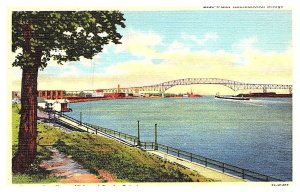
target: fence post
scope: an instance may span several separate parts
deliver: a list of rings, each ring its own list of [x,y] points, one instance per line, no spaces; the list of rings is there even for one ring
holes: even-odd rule
[[[80,125],[82,125],[82,112],[80,112]]]
[[[242,178],[245,179],[245,176],[244,169],[242,169]]]
[[[177,150],[177,155],[179,158],[179,150]]]
[[[207,158],[205,158],[205,165],[207,168]]]
[[[138,134],[137,145],[140,146],[141,145],[140,142],[140,133],[139,120],[137,121],[138,123]]]
[[[169,147],[167,145],[167,154],[169,154]]]
[[[96,136],[97,134],[97,129],[95,129],[96,131]]]
[[[154,150],[158,150],[157,139],[157,124],[155,124],[155,145]]]
[[[225,165],[226,164],[222,163],[222,170],[223,174],[225,170]]]
[[[193,159],[192,154],[192,153],[190,153],[190,159],[192,163],[192,157]]]

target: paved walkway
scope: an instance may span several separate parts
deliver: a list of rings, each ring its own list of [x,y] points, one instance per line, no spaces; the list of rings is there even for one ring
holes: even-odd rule
[[[95,134],[97,133],[93,130],[95,129],[89,128],[87,131],[87,127],[83,125],[79,125],[78,123],[68,119],[64,117],[59,117],[59,121],[60,120],[65,123],[66,123],[79,130],[86,131],[90,132],[89,133]],[[134,142],[120,138],[116,136],[114,136],[110,134],[99,131],[98,130],[97,135],[101,135],[101,136],[115,140],[119,142],[130,146],[134,146],[135,144]]]
[[[148,151],[149,153],[154,154],[168,160],[168,161],[180,164],[188,168],[197,172],[201,175],[207,178],[212,179],[215,181],[226,182],[244,182],[246,181],[242,179],[228,174],[225,174],[220,171],[205,167],[205,166],[191,162],[187,160],[180,158],[158,151]],[[86,127],[81,125],[63,117],[59,117],[60,120],[67,123],[72,125],[78,129],[82,130],[87,131]],[[122,140],[119,138],[100,132],[96,134],[109,138],[113,139],[125,144],[129,145],[132,144],[127,141]],[[94,130],[89,129],[88,133],[92,133],[95,134]]]
[[[186,167],[197,172],[201,175],[207,178],[214,179],[212,180],[223,182],[244,182],[246,181],[242,179],[237,177],[222,173],[222,172],[209,168],[206,167],[199,164],[194,163],[184,159],[178,158],[169,154],[164,153],[159,151],[148,151],[149,153],[154,154],[163,158],[164,159],[166,159],[171,162],[177,163]]]

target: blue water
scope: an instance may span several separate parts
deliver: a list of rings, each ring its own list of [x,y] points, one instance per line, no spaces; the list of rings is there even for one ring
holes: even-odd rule
[[[288,98],[273,98],[255,99],[248,101],[221,100],[210,97],[201,97],[203,98],[177,99],[173,98],[153,99],[109,100],[80,103],[74,103],[69,105],[74,111],[68,115],[78,119],[81,111],[83,121],[98,125],[133,135],[137,135],[137,120],[140,120],[141,141],[154,141],[154,124],[158,123],[158,142],[213,159],[271,176],[284,180],[292,181],[292,99]]]

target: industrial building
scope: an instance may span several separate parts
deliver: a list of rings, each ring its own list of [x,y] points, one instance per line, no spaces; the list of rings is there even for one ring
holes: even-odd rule
[[[39,90],[38,93],[38,97],[40,97],[46,99],[54,100],[59,99],[63,99],[64,97],[64,91],[62,90]]]

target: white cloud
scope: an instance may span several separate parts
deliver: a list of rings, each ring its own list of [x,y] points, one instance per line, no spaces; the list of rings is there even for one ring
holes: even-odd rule
[[[237,64],[244,65],[248,63],[249,62],[247,58],[245,56],[244,52],[248,51],[249,50],[255,49],[255,45],[257,42],[257,37],[253,36],[254,37],[250,37],[242,39],[238,42],[233,44],[232,46],[234,51],[236,51],[239,55],[239,56],[235,62]]]
[[[123,36],[122,40],[122,44],[116,46],[116,53],[122,52],[126,51],[134,55],[144,56],[148,56],[150,55],[152,56],[156,54],[156,50],[154,48],[155,46],[163,44],[162,43],[162,38],[157,34],[156,34],[149,32],[143,32],[131,30],[129,30],[129,32]]]
[[[168,47],[166,52],[172,53],[173,52],[180,52],[178,51],[185,52],[189,52],[190,50],[189,48],[184,45],[184,44],[179,42],[175,40],[175,41],[172,42]]]
[[[254,47],[257,42],[257,37],[253,36],[254,37],[250,37],[248,38],[242,39],[238,42],[232,45],[233,48],[238,51],[243,51],[245,50],[254,48]]]
[[[181,35],[182,39],[191,41],[195,43],[199,46],[204,46],[207,42],[211,41],[215,41],[219,38],[218,37],[217,33],[206,33],[202,39],[201,37],[201,39],[194,35],[191,35],[184,33]]]
[[[122,43],[126,45],[130,44],[139,45],[150,46],[154,46],[162,43],[162,39],[160,35],[154,33],[148,32],[144,32],[132,30],[128,30],[130,31],[123,37]]]
[[[76,76],[80,74],[80,71],[78,67],[74,66],[62,66],[59,68],[62,68],[58,71],[57,75],[62,77],[67,76]]]

